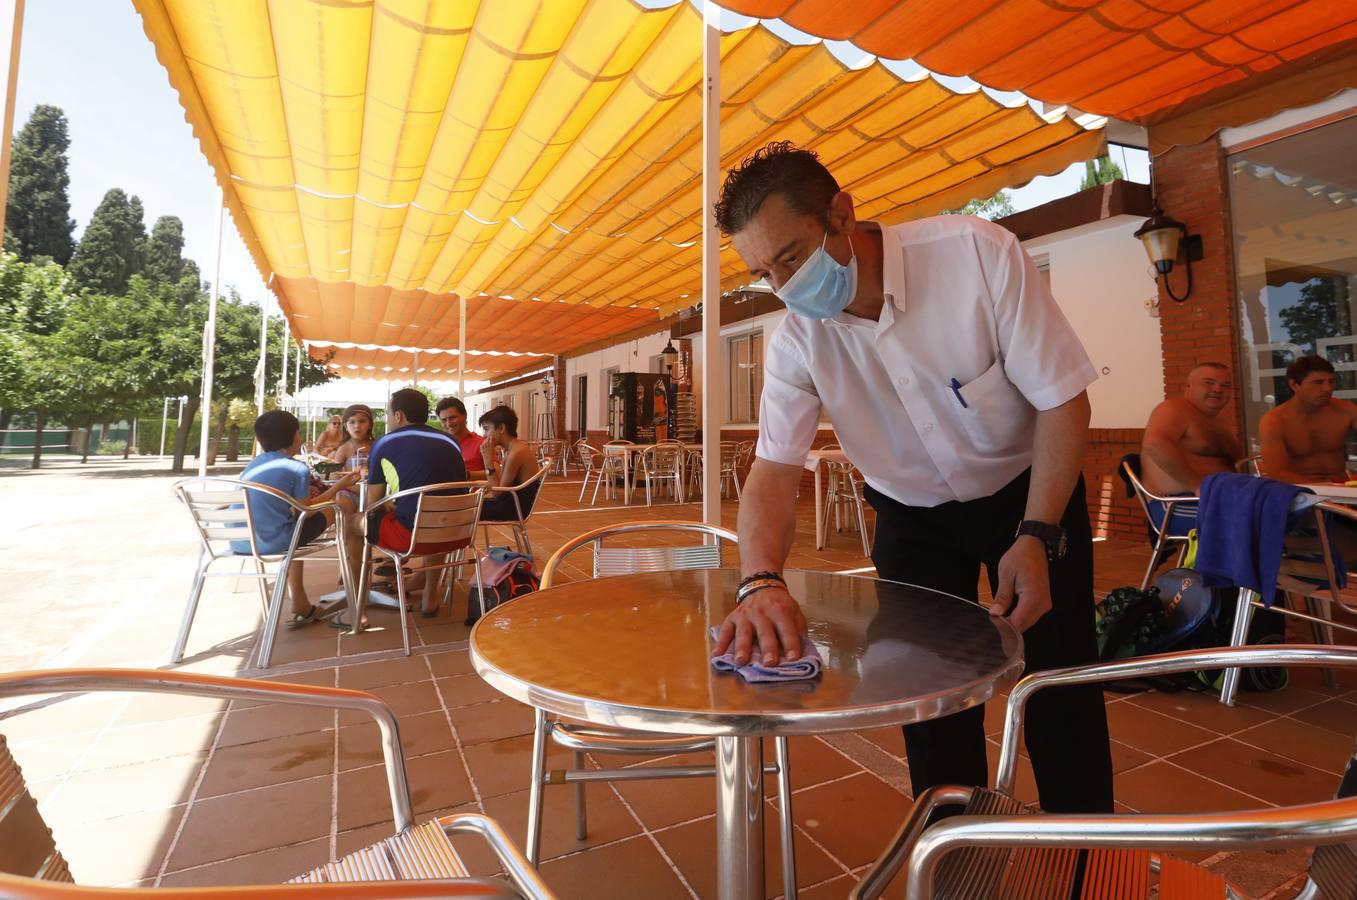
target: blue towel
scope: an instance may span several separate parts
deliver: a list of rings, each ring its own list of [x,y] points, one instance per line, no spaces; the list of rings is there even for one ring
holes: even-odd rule
[[[760,663],[762,656],[756,641],[753,647],[750,662],[742,666],[735,663],[733,650],[729,650],[724,654],[712,657],[712,666],[719,672],[736,672],[747,682],[758,683],[800,681],[817,678],[820,674],[823,663],[816,647],[808,638],[802,637],[802,655],[799,659],[773,666],[765,666]],[[717,639],[720,629],[718,625],[709,630],[713,641]]]
[[[1272,479],[1233,473],[1219,473],[1206,476],[1202,483],[1198,516],[1199,546],[1195,564],[1207,587],[1218,588],[1237,586],[1249,588],[1262,596],[1269,604],[1275,594],[1285,535],[1294,523],[1293,504],[1299,495],[1308,494],[1299,504],[1303,510],[1317,500],[1310,489]]]

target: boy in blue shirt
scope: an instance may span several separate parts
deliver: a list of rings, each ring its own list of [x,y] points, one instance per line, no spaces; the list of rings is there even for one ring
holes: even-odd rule
[[[294,415],[282,410],[270,410],[255,419],[254,432],[264,452],[254,457],[242,473],[241,479],[276,489],[305,504],[320,504],[334,500],[347,515],[356,509],[351,496],[339,492],[359,481],[362,472],[348,472],[326,491],[312,489],[310,471],[304,462],[294,458],[302,443],[300,424]],[[253,493],[249,499],[255,547],[261,555],[286,553],[291,541],[298,513],[283,501],[260,493]],[[304,587],[302,560],[294,560],[288,568],[287,586],[292,616],[285,624],[291,629],[316,621],[317,609],[309,601]],[[314,542],[333,523],[334,511],[327,509],[305,518],[298,547]],[[250,541],[231,541],[232,550],[240,554],[251,554]]]

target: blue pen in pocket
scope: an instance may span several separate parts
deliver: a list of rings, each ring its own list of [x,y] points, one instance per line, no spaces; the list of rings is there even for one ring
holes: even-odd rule
[[[968,405],[961,392],[961,384],[956,378],[952,378],[950,382],[950,386],[958,401],[963,408],[969,408]]]

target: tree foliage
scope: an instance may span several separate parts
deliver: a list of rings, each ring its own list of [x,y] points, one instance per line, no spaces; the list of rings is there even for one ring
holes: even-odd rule
[[[73,233],[75,222],[70,217],[68,158],[69,138],[67,122],[61,108],[49,105],[38,105],[29,120],[13,140],[5,221],[4,248],[26,261],[47,257],[63,265],[70,261],[75,248]]]
[[[142,204],[136,196],[129,197],[122,189],[113,188],[105,194],[82,235],[69,267],[70,274],[82,289],[105,294],[121,294],[127,291],[131,277],[143,271],[146,237]]]
[[[183,256],[185,241],[182,221],[176,216],[169,215],[158,218],[145,245],[143,275],[152,282],[176,284],[190,277],[195,284],[200,280],[197,264]]]
[[[1118,164],[1112,160],[1110,154],[1091,160],[1087,160],[1085,164],[1085,174],[1081,182],[1080,190],[1084,190],[1114,181],[1124,179],[1124,172]]]
[[[969,202],[962,208],[942,211],[941,215],[969,215],[991,220],[1013,214],[1016,210],[1012,203],[1010,193],[1002,190],[991,197],[981,200],[973,200]]]

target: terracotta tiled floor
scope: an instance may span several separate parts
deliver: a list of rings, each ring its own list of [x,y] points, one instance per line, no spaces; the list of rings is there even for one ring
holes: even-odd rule
[[[384,836],[391,821],[375,727],[354,714],[179,698],[90,695],[13,703],[1,725],[79,882],[178,885],[279,881]],[[7,525],[0,575],[31,590],[10,600],[9,620],[26,626],[2,639],[0,652],[9,668],[60,665],[161,666],[177,622],[194,559],[185,516],[168,496],[169,478],[149,464],[96,463],[84,470],[65,464],[38,475],[0,469],[1,485],[28,513]],[[497,694],[473,674],[467,657],[463,591],[457,590],[452,616],[412,620],[415,655],[402,657],[394,614],[374,610],[371,630],[355,638],[320,625],[282,633],[271,679],[371,690],[399,713],[416,809],[421,816],[482,809],[520,839],[525,826],[530,710]],[[1107,694],[1118,805],[1127,811],[1238,809],[1330,797],[1357,730],[1357,678],[1348,674],[1339,689],[1325,688],[1316,673],[1295,672],[1290,686],[1278,694],[1243,694],[1233,710],[1196,693]],[[589,785],[590,837],[578,842],[573,835],[572,791],[548,788],[543,877],[564,897],[713,897],[713,791],[708,780]],[[911,803],[900,732],[884,730],[791,741],[799,874],[803,898],[842,897],[907,813]],[[259,675],[247,665],[259,610],[254,585],[224,579],[210,586],[183,667],[199,671]],[[530,529],[539,562],[569,537],[596,526],[631,519],[698,518],[697,505],[579,509],[577,477],[547,486]],[[1305,852],[1218,854],[1204,859],[1253,895],[1287,897],[1299,886]],[[839,571],[867,567],[855,533],[834,534],[826,551],[813,549],[811,505],[802,498],[791,566]],[[1138,581],[1145,548],[1102,542],[1096,546],[1098,590]],[[781,893],[774,808],[767,815],[769,896]],[[473,841],[462,850],[473,872],[494,872],[490,855]],[[316,564],[306,572],[311,591],[331,589],[334,569]],[[1031,773],[1022,761],[1018,796],[1036,799]],[[994,757],[1000,725],[997,707],[986,716]],[[733,525],[737,505],[727,502],[722,516]],[[585,574],[567,564],[567,578]]]

